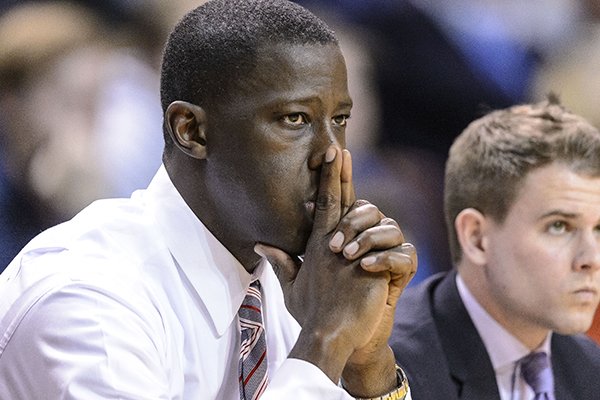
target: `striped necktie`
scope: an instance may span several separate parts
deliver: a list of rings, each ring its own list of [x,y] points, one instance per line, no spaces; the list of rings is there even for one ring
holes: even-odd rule
[[[534,400],[555,400],[554,393],[554,384],[552,371],[548,355],[544,352],[534,352],[523,358],[521,362],[521,372],[524,380],[533,390],[535,394]]]
[[[267,369],[266,344],[264,328],[261,309],[261,294],[259,281],[256,280],[251,283],[243,302],[238,312],[241,330],[241,341],[239,367],[240,400],[253,400],[258,399],[265,389],[267,385]]]

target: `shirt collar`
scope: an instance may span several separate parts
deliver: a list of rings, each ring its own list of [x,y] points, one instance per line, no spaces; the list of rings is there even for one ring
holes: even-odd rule
[[[485,346],[490,358],[493,367],[495,371],[509,367],[510,368],[523,357],[530,353],[530,350],[493,318],[476,300],[464,282],[459,274],[456,274],[456,281],[459,294]],[[551,334],[550,332],[539,349],[544,351],[550,356],[550,342]]]
[[[236,316],[251,281],[258,278],[263,274],[265,263],[260,263],[253,274],[249,274],[240,263],[214,236],[197,217],[189,207],[174,186],[169,177],[163,164],[150,184],[147,191],[147,199],[160,231],[175,262],[189,281],[209,313],[218,336],[223,335]]]

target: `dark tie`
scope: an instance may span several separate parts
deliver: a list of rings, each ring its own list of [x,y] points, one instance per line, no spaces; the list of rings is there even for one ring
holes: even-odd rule
[[[261,309],[261,299],[260,282],[257,280],[250,284],[250,286],[238,313],[241,327],[241,341],[239,366],[240,400],[251,400],[258,399],[265,389],[267,384],[267,369],[266,344],[264,328]]]
[[[521,372],[524,380],[533,390],[535,394],[534,400],[555,400],[554,393],[554,384],[552,371],[548,355],[544,352],[535,352],[529,354],[521,360]]]

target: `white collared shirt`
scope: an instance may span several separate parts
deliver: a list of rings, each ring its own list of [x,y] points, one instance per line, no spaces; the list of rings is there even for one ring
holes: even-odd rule
[[[492,316],[487,313],[474,297],[458,273],[456,281],[459,294],[485,346],[495,372],[496,378],[501,400],[528,400],[534,398],[534,392],[521,377],[519,360],[531,352],[528,348],[496,321]],[[550,333],[542,344],[536,351],[545,351],[550,357]]]
[[[89,206],[72,220],[45,231],[28,244],[0,277],[0,400],[35,399],[239,399],[238,379],[239,331],[237,312],[252,279],[257,276],[262,284],[270,383],[262,399],[348,399],[352,398],[314,365],[298,359],[286,359],[300,332],[300,327],[285,308],[281,289],[270,265],[265,261],[250,275],[232,255],[198,220],[171,183],[162,166],[147,189],[135,192],[131,199],[100,200]]]

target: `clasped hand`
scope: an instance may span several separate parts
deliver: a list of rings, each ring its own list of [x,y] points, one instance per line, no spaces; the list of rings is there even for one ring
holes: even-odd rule
[[[352,374],[362,368],[376,365],[382,356],[389,357],[392,352],[387,345],[393,322],[395,305],[402,291],[416,272],[417,264],[416,251],[412,245],[404,242],[404,237],[396,221],[383,215],[377,207],[364,200],[356,200],[352,180],[352,169],[350,153],[331,145],[323,160],[313,227],[302,262],[279,249],[258,243],[255,250],[271,263],[281,284],[287,308],[302,327],[302,332],[290,356],[304,359],[317,365],[336,383],[342,372]]]

